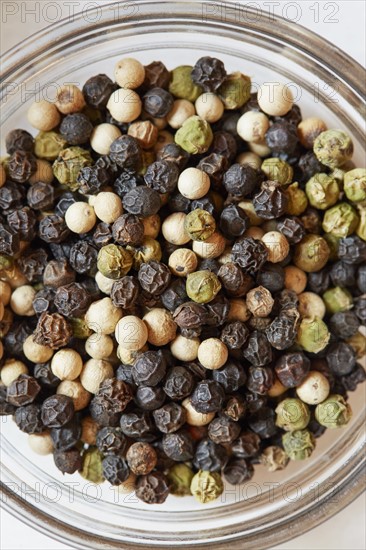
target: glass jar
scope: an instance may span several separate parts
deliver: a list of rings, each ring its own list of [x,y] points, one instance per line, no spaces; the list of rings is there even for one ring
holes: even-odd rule
[[[112,74],[114,63],[123,56],[134,56],[145,64],[161,59],[170,69],[179,64],[193,64],[202,55],[213,55],[223,60],[228,71],[239,70],[253,77],[253,88],[266,81],[290,82],[292,91],[305,116],[320,116],[329,126],[346,129],[353,138],[355,146],[355,162],[361,165],[364,157],[363,128],[364,107],[363,94],[364,71],[358,64],[325,40],[303,28],[265,12],[232,2],[160,1],[141,1],[134,3],[114,3],[76,16],[34,35],[6,54],[3,59],[2,114],[3,136],[14,127],[26,128],[26,112],[31,102],[39,98],[52,99],[57,85],[67,82],[82,85],[91,75],[101,73]],[[317,525],[344,507],[361,493],[364,487],[364,391],[362,387],[349,398],[355,413],[351,423],[343,430],[328,430],[317,442],[317,447],[310,460],[292,463],[282,472],[268,473],[259,465],[253,480],[240,487],[227,486],[221,498],[210,505],[201,506],[192,498],[169,497],[164,505],[149,506],[138,501],[134,495],[123,495],[107,485],[95,486],[76,475],[63,477],[53,464],[52,457],[35,456],[29,449],[26,435],[21,433],[9,417],[1,418],[2,501],[5,508],[22,520],[50,536],[79,548],[123,548],[127,550],[144,546],[164,548],[200,548],[204,546],[214,549],[259,549],[281,543]]]

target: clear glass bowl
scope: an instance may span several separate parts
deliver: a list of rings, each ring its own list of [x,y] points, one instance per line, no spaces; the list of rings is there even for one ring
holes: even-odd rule
[[[30,38],[6,54],[3,59],[2,136],[15,127],[25,127],[26,110],[36,97],[52,98],[56,84],[73,82],[82,85],[88,77],[99,72],[112,74],[115,61],[126,55],[133,55],[145,64],[155,60],[162,60],[170,69],[179,64],[193,64],[201,55],[213,55],[223,59],[228,70],[239,70],[253,77],[254,87],[265,81],[289,82],[305,115],[320,115],[330,126],[347,129],[354,139],[356,164],[364,165],[363,121],[365,111],[362,86],[366,73],[357,63],[323,39],[301,27],[235,3],[178,2],[170,1],[110,4],[59,23]],[[94,486],[76,475],[63,477],[55,468],[51,457],[39,457],[30,451],[24,434],[19,432],[10,418],[1,418],[1,445],[3,505],[7,510],[44,533],[78,548],[123,548],[127,550],[143,546],[170,548],[208,546],[213,549],[259,549],[281,543],[317,525],[344,507],[360,494],[364,487],[364,389],[360,389],[350,396],[355,416],[344,430],[327,432],[317,443],[317,448],[310,460],[290,464],[284,472],[270,474],[258,466],[254,479],[240,487],[227,486],[222,498],[208,506],[201,506],[191,498],[169,497],[163,506],[146,506],[133,496],[119,494],[107,486]]]

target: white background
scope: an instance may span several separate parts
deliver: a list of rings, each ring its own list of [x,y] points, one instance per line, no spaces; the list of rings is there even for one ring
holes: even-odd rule
[[[345,51],[365,67],[366,50],[364,26],[366,22],[366,2],[362,0],[347,0],[331,2],[324,0],[319,1],[303,0],[296,2],[284,1],[258,1],[241,3],[253,4],[265,10],[271,10],[309,28],[327,39]],[[1,0],[1,51],[3,52],[54,21],[69,15],[70,9],[74,9],[75,13],[104,1],[92,2],[85,0],[74,1],[58,0],[25,1],[17,0]],[[335,517],[304,535],[297,538],[272,550],[364,550],[366,546],[366,531],[365,527],[366,507],[366,499],[364,494]],[[64,545],[44,536],[18,521],[1,509],[0,514],[0,550],[55,550],[69,548]]]

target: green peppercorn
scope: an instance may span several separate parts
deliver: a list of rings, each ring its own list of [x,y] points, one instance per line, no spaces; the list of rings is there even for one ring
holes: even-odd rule
[[[360,218],[360,220],[358,226],[356,230],[356,234],[363,240],[366,241],[366,206],[361,204],[358,205],[358,210]]]
[[[204,270],[198,271],[192,273],[187,276],[186,291],[190,299],[198,303],[207,303],[213,300],[221,288],[221,284],[217,276],[212,272],[208,270]]]
[[[95,447],[91,447],[85,451],[82,457],[82,467],[80,471],[80,475],[84,478],[96,484],[100,484],[104,481],[103,474],[103,469],[102,464],[103,456],[101,452]]]
[[[316,156],[321,163],[331,168],[336,168],[341,166],[351,158],[353,153],[353,144],[349,135],[341,130],[326,130],[319,135],[315,140],[313,149]]]
[[[217,92],[223,103],[226,109],[231,110],[240,108],[251,98],[251,78],[239,72],[235,72],[227,76],[225,80],[218,89]]]
[[[331,233],[328,233],[323,235],[323,237],[325,240],[328,246],[330,251],[329,260],[337,261],[338,257],[338,251],[340,238],[336,236]]]
[[[66,148],[61,151],[58,157],[53,164],[53,173],[60,183],[68,186],[73,191],[77,190],[79,185],[77,182],[77,176],[82,168],[92,165],[93,161],[89,151],[76,146],[74,147]]]
[[[0,255],[0,271],[3,270],[7,270],[12,268],[14,264],[14,259],[9,256],[4,255]]]
[[[93,332],[87,325],[84,319],[85,318],[69,318],[70,323],[72,327],[73,336],[76,338],[81,339],[86,339],[93,334]]]
[[[35,155],[39,158],[47,160],[55,160],[63,149],[66,147],[67,143],[65,139],[61,135],[54,131],[44,132],[42,131],[35,137],[34,146]]]
[[[295,398],[286,398],[278,404],[275,410],[277,415],[276,422],[277,426],[287,431],[301,430],[307,427],[310,420],[310,411],[308,406],[299,399]]]
[[[191,495],[191,485],[194,474],[191,468],[189,468],[186,464],[182,463],[178,463],[173,466],[169,471],[167,476],[169,481],[170,493],[178,496],[182,496]]]
[[[366,168],[356,168],[345,173],[344,178],[344,191],[348,199],[353,202],[360,202],[366,200]]]
[[[215,220],[213,216],[207,211],[202,209],[196,209],[191,212],[186,216],[185,221],[185,229],[190,236],[192,240],[199,241],[205,241],[215,232],[216,226]]]
[[[282,436],[282,440],[283,446],[286,453],[292,460],[303,460],[310,457],[315,447],[315,440],[313,436],[309,430],[304,429],[292,432],[288,432]]]
[[[296,266],[304,271],[309,273],[318,271],[324,267],[329,259],[330,251],[329,247],[325,239],[318,235],[314,234],[307,234],[295,248],[294,263]]]
[[[318,353],[326,347],[330,338],[330,334],[327,326],[322,319],[316,316],[315,317],[303,318],[300,324],[297,335],[297,343],[306,351],[312,353]]]
[[[132,255],[126,249],[121,246],[113,244],[109,244],[101,248],[98,254],[97,263],[98,270],[106,277],[112,279],[119,279],[128,273],[132,266],[133,260]]]
[[[158,241],[150,237],[144,237],[142,244],[138,247],[127,246],[126,249],[132,254],[133,258],[133,269],[138,270],[142,263],[145,263],[153,260],[160,261],[162,257],[161,247]]]
[[[326,306],[327,311],[332,314],[339,312],[346,311],[352,308],[353,304],[353,300],[352,295],[347,289],[337,286],[329,289],[324,293],[322,297],[324,302]]]
[[[213,139],[213,134],[209,123],[198,116],[195,115],[188,118],[178,130],[175,135],[175,140],[176,144],[189,153],[194,154],[200,154],[206,152],[209,148]]]
[[[293,169],[291,165],[284,161],[279,158],[273,157],[275,158],[268,158],[264,160],[261,166],[261,170],[266,174],[269,180],[274,180],[279,182],[284,185],[288,184],[292,182],[293,174]]]
[[[298,183],[296,182],[288,187],[285,192],[288,199],[288,203],[286,209],[286,213],[291,215],[298,216],[302,214],[306,209],[308,205],[308,200],[304,191],[300,188]]]
[[[322,226],[324,231],[327,233],[331,233],[338,237],[346,237],[355,231],[359,222],[359,218],[355,209],[350,204],[342,202],[325,212]]]
[[[339,185],[335,179],[324,173],[317,173],[306,183],[306,193],[310,203],[314,207],[321,210],[324,210],[334,205],[338,200],[340,193]]]
[[[171,80],[169,86],[169,92],[177,98],[181,99],[185,99],[190,101],[195,102],[198,97],[203,93],[203,89],[199,86],[194,83],[191,77],[191,74],[193,67],[188,65],[184,65],[177,67],[171,71]]]
[[[194,496],[199,502],[204,504],[215,500],[223,493],[224,487],[220,474],[216,472],[212,472],[200,470],[193,478],[191,484],[191,492]]]
[[[269,472],[273,472],[277,470],[283,470],[287,465],[289,461],[289,458],[285,452],[281,447],[277,446],[267,446],[263,451],[259,458],[261,464],[266,467]]]
[[[352,410],[350,406],[341,395],[335,394],[329,396],[326,400],[316,406],[315,415],[317,421],[323,426],[327,428],[337,428],[346,425],[352,417]]]

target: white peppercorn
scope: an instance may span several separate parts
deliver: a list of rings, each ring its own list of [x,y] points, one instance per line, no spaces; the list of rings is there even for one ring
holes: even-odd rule
[[[281,395],[286,392],[289,389],[283,385],[277,377],[276,377],[274,382],[271,387],[268,391],[268,396],[271,397],[277,397]]]
[[[129,315],[119,320],[115,329],[115,337],[117,341],[123,348],[134,351],[141,349],[146,344],[148,337],[148,329],[144,321],[137,316]]]
[[[262,140],[257,142],[251,141],[253,142],[248,142],[248,146],[250,151],[256,154],[260,157],[265,158],[263,157],[267,157],[271,154],[271,150],[268,146],[265,140],[264,139]]]
[[[194,409],[189,398],[183,399],[182,405],[186,411],[186,424],[193,426],[203,426],[207,425],[212,421],[216,414],[212,412],[210,413],[200,413]]]
[[[175,129],[180,128],[187,119],[196,114],[195,107],[191,102],[185,99],[179,99],[175,100],[172,108],[167,116],[167,121],[170,126]]]
[[[212,93],[204,93],[198,97],[195,103],[195,107],[197,115],[208,122],[213,123],[217,121],[222,117],[224,110],[224,105],[218,96]]]
[[[244,140],[249,142],[253,142],[257,143],[263,141],[266,133],[269,127],[269,120],[267,116],[263,113],[255,111],[248,111],[239,118],[237,125],[237,131],[240,137]]]
[[[36,292],[32,286],[28,285],[22,285],[14,290],[11,296],[10,302],[10,306],[14,313],[20,316],[24,316],[29,317],[35,315],[35,311],[33,307],[33,302]]]
[[[49,430],[41,433],[29,434],[28,437],[28,443],[33,452],[39,455],[45,456],[53,453],[54,447],[52,439],[50,435]]]
[[[251,166],[255,169],[260,169],[260,168],[262,164],[262,160],[259,155],[253,152],[249,151],[250,152],[245,152],[241,153],[236,157],[235,161],[240,164],[242,165],[246,165],[247,164]]]
[[[138,94],[132,90],[121,88],[111,94],[107,104],[107,108],[114,119],[119,122],[126,123],[131,122],[140,116],[142,108],[142,103]]]
[[[186,248],[179,248],[173,252],[170,256],[168,260],[168,264],[173,274],[180,277],[184,277],[196,270],[198,263],[197,257],[195,253],[191,250]]]
[[[306,376],[299,386],[296,387],[296,392],[299,398],[305,403],[312,405],[316,405],[324,401],[328,396],[330,392],[330,387],[328,379],[319,371],[310,371]]]
[[[128,130],[128,134],[136,139],[143,149],[149,149],[153,147],[156,143],[158,138],[158,128],[149,120],[144,121],[138,121],[134,122],[129,126]]]
[[[96,126],[93,131],[90,138],[90,144],[93,150],[102,155],[106,155],[109,154],[111,143],[122,135],[120,129],[116,126],[112,124],[107,123],[103,123]]]
[[[110,336],[102,334],[97,334],[95,333],[89,336],[85,342],[85,351],[91,358],[96,359],[107,359],[112,354],[114,346],[113,340]]]
[[[285,278],[284,285],[286,289],[291,290],[298,294],[302,293],[305,289],[307,284],[307,276],[305,272],[299,268],[293,265],[284,267]]]
[[[316,316],[322,319],[325,315],[326,311],[326,307],[324,302],[320,296],[313,292],[303,292],[298,295],[299,304],[297,309],[302,317],[312,317]]]
[[[257,95],[258,104],[262,111],[271,116],[285,116],[291,109],[294,103],[292,91],[286,84],[281,84],[277,82],[265,82],[259,89]]]
[[[144,315],[143,320],[147,328],[148,335],[147,339],[149,343],[155,346],[163,346],[175,339],[177,326],[173,319],[172,314],[167,310],[163,308],[154,308]]]
[[[65,222],[69,229],[75,233],[80,234],[86,233],[91,230],[94,226],[96,222],[96,217],[95,212],[93,207],[87,203],[79,201],[74,203],[70,205],[66,212],[65,217]]]
[[[68,114],[78,112],[84,108],[86,104],[82,91],[76,86],[72,84],[68,84],[60,87],[57,92],[55,104],[58,110],[63,114]]]
[[[112,287],[115,281],[114,280],[104,276],[100,271],[98,271],[95,276],[95,280],[99,289],[105,294],[110,295]]]
[[[192,200],[201,198],[209,192],[210,186],[210,180],[209,175],[197,168],[190,167],[185,169],[180,175],[178,181],[178,188],[181,194],[185,197]]]
[[[157,238],[159,234],[161,226],[161,222],[159,214],[155,214],[142,219],[142,221],[144,228],[144,237],[149,237],[153,239]]]
[[[8,386],[22,374],[28,374],[28,369],[26,365],[22,361],[15,359],[8,359],[2,367],[0,374],[1,382],[6,386]]]
[[[33,103],[29,109],[27,114],[28,122],[35,128],[41,131],[49,131],[58,126],[61,120],[61,117],[56,105],[45,100],[41,100]]]
[[[97,194],[93,205],[96,216],[102,221],[106,223],[113,223],[116,219],[122,215],[123,211],[122,202],[119,196],[115,193],[107,191],[105,191]]]
[[[83,367],[83,362],[81,357],[79,353],[72,349],[68,348],[64,348],[56,352],[52,358],[51,365],[51,369],[54,375],[58,377],[61,381],[64,380],[74,380],[79,377],[80,374]]]
[[[201,342],[201,343],[198,349],[198,358],[201,364],[206,368],[212,370],[216,370],[222,367],[226,362],[228,358],[228,350],[226,346],[220,339],[216,338],[210,338]]]
[[[297,133],[301,144],[308,149],[312,149],[315,141],[319,134],[327,130],[327,127],[324,121],[316,117],[309,117],[301,121],[297,127]]]
[[[118,322],[122,317],[123,314],[121,309],[114,306],[110,298],[106,297],[91,304],[85,315],[85,321],[88,327],[96,333],[105,334],[111,334],[113,333]]]
[[[247,294],[246,299],[247,306],[250,312],[256,317],[268,317],[272,310],[274,303],[274,299],[273,299],[270,291],[263,286],[259,286],[250,290]]]
[[[245,232],[243,236],[246,238],[250,237],[259,240],[261,240],[265,232],[262,228],[263,227],[254,226],[250,226]]]
[[[61,382],[57,388],[56,393],[60,395],[65,395],[71,398],[73,401],[75,411],[81,410],[87,407],[91,399],[91,392],[84,388],[79,379],[75,380],[65,380]]]
[[[114,70],[114,76],[115,80],[120,87],[130,89],[135,89],[142,85],[144,81],[145,77],[145,69],[143,65],[136,59],[132,58],[124,58],[116,63]]]
[[[143,352],[148,351],[149,347],[146,343],[141,349],[137,350],[131,350],[124,348],[120,345],[118,346],[117,351],[117,356],[121,362],[121,363],[129,365],[133,365],[135,362],[138,356]]]
[[[193,241],[192,248],[197,255],[202,258],[212,259],[217,258],[222,255],[225,249],[226,245],[226,239],[219,232],[215,232],[205,241]]]
[[[179,245],[183,245],[189,242],[191,239],[185,228],[186,213],[180,212],[175,212],[167,217],[164,221],[161,228],[164,237],[166,241],[172,244]]]
[[[198,355],[198,350],[200,343],[200,339],[196,338],[189,339],[179,334],[170,344],[170,350],[173,356],[177,359],[183,362],[188,362],[196,360]]]
[[[53,351],[50,347],[43,345],[38,344],[33,340],[33,335],[29,335],[25,340],[23,344],[23,352],[27,359],[35,363],[44,363],[48,361],[53,355]]]
[[[281,233],[277,231],[271,231],[264,234],[262,238],[262,241],[265,245],[268,251],[268,261],[273,263],[277,263],[282,261],[286,258],[289,253],[290,249],[290,245],[285,236]]]
[[[108,378],[112,378],[114,373],[113,368],[111,363],[105,360],[90,359],[84,364],[83,369],[80,376],[80,381],[83,387],[89,392],[94,394],[98,392],[101,383]]]
[[[133,472],[130,472],[130,473],[127,479],[123,482],[115,487],[115,488],[119,494],[124,494],[126,495],[132,493],[135,489],[135,485],[137,477]]]
[[[85,416],[81,421],[81,429],[82,429],[80,438],[82,442],[92,446],[96,445],[96,440],[97,434],[101,427],[96,423],[94,419],[89,416]]]

